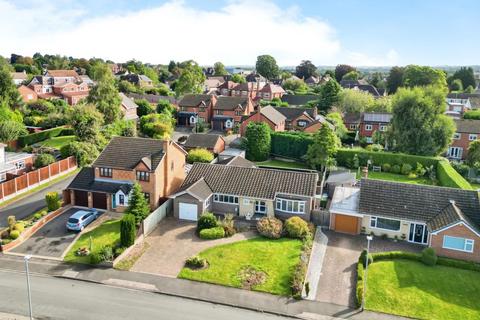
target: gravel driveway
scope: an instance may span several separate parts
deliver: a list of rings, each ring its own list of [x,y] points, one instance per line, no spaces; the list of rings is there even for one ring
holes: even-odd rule
[[[361,251],[368,245],[365,236],[361,235],[356,236],[333,232],[334,231],[326,230],[324,232],[328,238],[327,248],[323,264],[322,273],[319,282],[316,300],[353,307],[355,306],[356,265]],[[371,252],[394,251],[400,250],[401,251],[420,252],[425,246],[412,244],[404,241],[394,242],[390,240],[385,240],[375,237],[371,244]]]
[[[195,233],[196,227],[196,223],[181,221],[172,217],[166,217],[160,224],[145,240],[150,245],[146,252],[140,257],[130,271],[158,274],[166,276],[176,277],[183,267],[186,259],[206,249],[220,244],[224,244],[249,239],[258,235],[254,232],[246,232],[238,233],[231,237],[214,240],[201,240]]]

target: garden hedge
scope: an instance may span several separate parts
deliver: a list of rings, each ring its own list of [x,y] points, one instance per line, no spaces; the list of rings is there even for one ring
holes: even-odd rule
[[[59,127],[49,129],[36,133],[28,134],[30,135],[20,136],[18,139],[18,145],[21,147],[34,144],[54,137],[60,136],[73,135],[73,131],[71,128]]]
[[[302,159],[307,152],[308,148],[313,141],[312,135],[301,132],[271,132],[271,154],[278,156],[281,156],[289,158]]]
[[[451,165],[448,161],[444,160],[445,161],[439,161],[437,165],[437,177],[439,181],[442,186],[455,188],[466,189],[472,189],[472,188],[468,181],[463,178]]]

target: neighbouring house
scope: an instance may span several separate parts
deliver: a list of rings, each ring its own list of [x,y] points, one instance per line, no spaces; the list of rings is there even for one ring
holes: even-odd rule
[[[18,87],[18,90],[22,98],[23,102],[27,103],[31,102],[35,102],[38,98],[38,97],[37,93],[30,88],[24,85],[20,85],[22,86]]]
[[[24,71],[22,72],[11,72],[11,76],[13,81],[16,86],[19,86],[23,84],[28,78],[28,76],[26,72]]]
[[[218,153],[217,161],[225,161],[234,157],[240,157],[245,158],[246,154],[244,149],[240,149],[231,147],[226,147],[224,151],[219,154]]]
[[[258,92],[258,96],[260,99],[267,100],[271,100],[275,98],[279,99],[286,93],[284,89],[280,86],[275,84],[269,83],[264,86]]]
[[[369,179],[361,179],[360,188],[336,187],[330,208],[330,229],[340,232],[355,234],[363,233],[381,236],[386,236],[432,247],[438,255],[459,259],[480,262],[480,200],[478,191],[432,186],[411,184]]]
[[[243,116],[246,116],[255,110],[251,98],[245,97],[219,96],[216,100],[212,107],[212,111],[211,124],[212,129],[222,131],[231,130],[240,125]]]
[[[8,146],[0,142],[0,182],[6,181],[31,170],[34,160],[33,154],[23,153],[8,152],[4,149]]]
[[[238,156],[234,156],[227,158],[222,159],[224,160],[218,160],[215,162],[214,163],[223,165],[241,167],[252,168],[256,168],[257,166],[252,162],[244,158],[243,156],[237,155]]]
[[[109,63],[108,66],[114,75],[121,71],[123,69],[121,65],[122,64],[113,63]]]
[[[213,107],[216,103],[217,99],[218,98],[214,95],[196,94],[186,94],[178,103],[179,107],[179,111],[177,114],[177,124],[181,126],[194,126],[198,122],[206,123],[210,123],[213,111]]]
[[[204,93],[209,94],[215,93],[220,85],[223,83],[224,83],[224,81],[216,78],[207,78],[204,82]]]
[[[254,71],[245,76],[246,81],[249,82],[256,83],[260,83],[262,86],[266,84],[267,83],[267,79]]]
[[[310,102],[315,101],[319,99],[319,95],[296,95],[286,94],[281,97],[282,102],[284,102],[288,103],[289,107],[303,107],[309,103]]]
[[[260,82],[244,82],[246,83],[237,84],[231,91],[231,96],[242,97],[249,97],[253,99],[257,98],[258,94],[259,91],[263,88],[263,84]]]
[[[371,94],[376,98],[380,97],[385,95],[386,90],[382,90],[382,94],[380,94],[380,93],[376,87],[368,83],[366,80],[361,79],[359,80],[342,80],[340,81],[340,85],[345,89],[349,89],[358,90],[370,93]]]
[[[125,80],[131,83],[140,87],[146,88],[153,87],[153,82],[150,78],[145,75],[131,74],[128,74],[120,76],[120,80]]]
[[[362,113],[360,126],[359,127],[359,131],[360,137],[365,137],[367,143],[373,143],[373,136],[376,131],[382,132],[386,132],[390,123],[393,114],[387,113],[370,112]]]
[[[335,130],[335,126],[331,123],[324,117],[321,115],[317,115],[317,119],[313,121],[308,124],[303,128],[303,132],[308,133],[315,133],[319,130],[320,130],[322,126],[327,125],[331,130]]]
[[[285,126],[287,118],[280,112],[275,109],[275,108],[271,106],[261,107],[259,106],[256,112],[253,113],[248,116],[244,117],[241,123],[240,128],[240,134],[244,137],[248,123],[253,122],[259,123],[260,122],[266,123],[270,127],[272,131],[285,131]]]
[[[138,120],[137,110],[138,106],[133,100],[128,97],[123,93],[119,93],[120,96],[122,100],[121,103],[121,108],[124,115],[124,119],[127,120]]]
[[[189,135],[183,146],[186,151],[189,151],[193,149],[200,148],[204,148],[210,151],[215,154],[219,154],[225,150],[225,140],[221,135],[213,134],[194,133],[194,134]]]
[[[449,93],[446,98],[447,106],[447,110],[445,113],[455,119],[461,119],[464,113],[471,110],[480,108],[480,94],[456,93]]]
[[[114,137],[96,160],[91,167],[86,167],[81,170],[66,189],[69,194],[71,204],[77,206],[102,209],[113,211],[122,212],[128,207],[129,194],[135,182],[139,183],[151,209],[155,209],[182,184],[185,177],[185,160],[186,152],[177,144],[171,141],[131,137]]]
[[[452,142],[448,149],[447,153],[447,157],[451,159],[458,160],[462,160],[466,159],[468,152],[468,148],[471,142],[477,140],[480,136],[480,120],[460,119],[455,119],[454,121],[456,125],[456,131],[453,136]]]
[[[217,90],[220,95],[225,96],[231,96],[233,88],[235,88],[238,84],[238,83],[231,81],[225,81],[225,82],[218,86]]]
[[[150,94],[146,94],[128,93],[127,96],[132,99],[137,100],[144,99],[148,101],[151,105],[155,106],[161,101],[167,101],[172,104],[176,107],[178,107],[178,102],[176,98],[171,96],[165,96]]]
[[[344,124],[349,131],[355,131],[359,130],[361,121],[362,119],[362,114],[360,113],[347,113],[343,115],[343,120]]]
[[[83,99],[87,98],[89,94],[90,89],[87,83],[83,82],[78,84],[74,83],[70,83],[58,84],[53,86],[53,91],[55,95],[63,97],[66,102],[70,105],[75,105]]]
[[[79,77],[83,83],[86,83],[89,87],[93,87],[96,83],[87,75],[79,75]]]
[[[332,199],[336,188],[339,187],[352,187],[356,185],[357,181],[356,174],[349,171],[341,170],[331,171],[328,176],[325,182],[325,188],[324,193],[326,192],[331,200]],[[349,189],[340,189],[339,194],[342,192],[349,191]],[[344,198],[343,194],[341,198]]]
[[[257,218],[265,216],[276,217],[284,219],[293,216],[297,216],[309,221],[311,212],[316,206],[316,194],[318,178],[317,173],[309,172],[299,172],[246,167],[230,165],[195,163],[180,188],[170,197],[174,199],[174,216],[180,219],[195,221],[205,211],[210,211],[216,214],[222,214],[231,213],[238,217]]]
[[[319,78],[314,76],[312,76],[308,77],[304,82],[308,85],[311,86],[319,84],[320,80]]]
[[[285,125],[285,130],[303,130],[308,125],[316,120],[318,115],[317,109],[316,107],[310,108],[304,108],[282,107],[275,107],[276,110],[285,116],[286,120]]]

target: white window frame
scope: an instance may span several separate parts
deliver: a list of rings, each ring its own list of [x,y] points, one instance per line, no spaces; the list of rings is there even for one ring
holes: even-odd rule
[[[385,132],[386,130],[387,132],[387,126],[385,125],[380,125],[379,127],[379,131]]]
[[[401,227],[401,220],[395,219],[386,218],[382,217],[372,216],[370,218],[370,222],[369,224],[370,228],[374,228],[376,229],[389,231],[393,232],[397,232],[400,231]],[[378,224],[378,218],[386,220],[397,221],[399,222],[399,226],[397,230],[391,229],[382,228],[377,226]]]
[[[233,205],[237,205],[239,204],[239,200],[238,196],[236,196],[228,194],[223,194],[215,193],[214,196],[214,202],[221,203],[229,204]],[[233,202],[230,201],[230,197],[232,197]],[[226,198],[229,200],[225,201],[225,199]]]
[[[365,130],[368,131],[372,131],[373,130],[373,126],[370,124],[365,124]]]
[[[357,124],[350,124],[349,127],[350,130],[356,130],[357,128]]]
[[[461,133],[454,133],[453,138],[455,140],[460,140],[461,138]]]
[[[371,137],[366,137],[366,142],[369,143],[373,143],[373,138]]]
[[[206,209],[209,205],[210,207],[211,201],[212,196],[211,198],[211,196],[209,197],[205,200],[204,206]]]
[[[254,212],[256,213],[260,213],[264,214],[267,213],[267,206],[266,201],[260,200],[256,200],[254,206],[255,204]]]
[[[245,198],[244,200],[243,198],[243,205],[250,205],[250,199]]]
[[[442,243],[442,248],[450,250],[460,251],[462,252],[473,253],[474,249],[474,242],[476,242],[472,239],[464,238],[460,237],[456,237],[452,236],[444,235]],[[446,238],[464,239],[464,249],[453,248],[445,246],[445,242]],[[466,250],[467,244],[471,244],[471,250]]]
[[[276,201],[276,210],[287,213],[298,214],[305,214],[306,201],[300,200],[289,199],[281,198],[277,198]],[[285,203],[285,206],[282,205]],[[295,207],[297,208],[295,211]],[[281,209],[284,208],[286,209]]]
[[[469,141],[473,141],[477,140],[478,136],[477,134],[469,134]]]
[[[463,148],[459,147],[449,147],[448,152],[448,157],[456,159],[461,159],[463,155]]]
[[[25,162],[26,161],[22,160],[15,163],[16,170],[20,170],[25,168],[26,167]]]

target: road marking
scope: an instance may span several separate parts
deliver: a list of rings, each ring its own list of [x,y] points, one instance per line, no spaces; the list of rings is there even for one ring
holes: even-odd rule
[[[113,279],[111,278],[101,282],[104,283],[102,284],[117,286],[133,289],[154,292],[158,291],[157,287],[155,285],[151,284],[133,281],[118,279]]]

